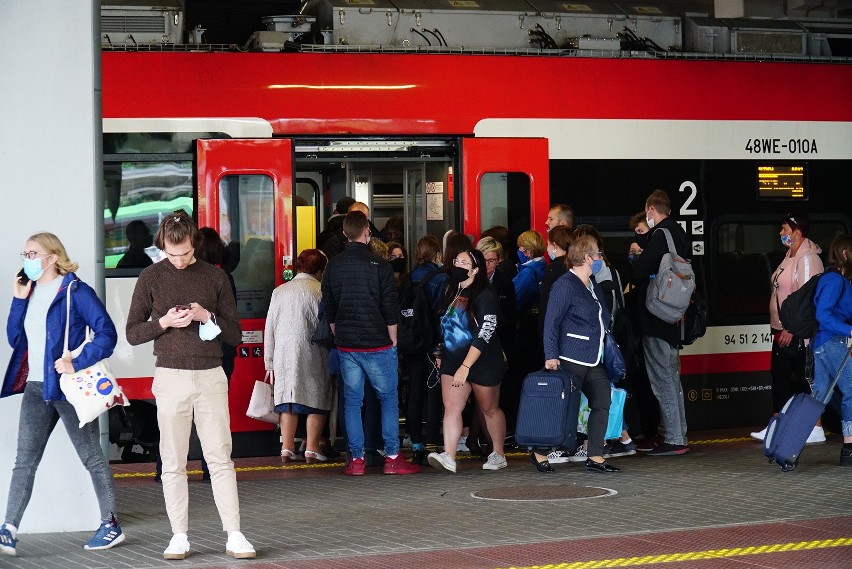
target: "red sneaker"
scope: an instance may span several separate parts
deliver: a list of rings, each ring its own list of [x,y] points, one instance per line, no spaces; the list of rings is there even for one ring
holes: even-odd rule
[[[365,461],[363,457],[359,458],[355,458],[351,459],[345,469],[344,474],[348,476],[365,476]]]
[[[419,473],[421,470],[421,466],[406,461],[402,455],[398,455],[395,459],[386,458],[383,470],[384,474],[393,475],[398,475]]]

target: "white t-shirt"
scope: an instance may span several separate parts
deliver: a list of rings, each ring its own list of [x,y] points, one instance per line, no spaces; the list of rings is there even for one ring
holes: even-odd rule
[[[37,284],[30,296],[24,321],[24,328],[28,343],[28,358],[29,370],[27,381],[44,382],[44,364],[46,340],[46,320],[48,309],[58,293],[63,278],[60,274],[50,283]],[[64,335],[64,328],[60,333]]]

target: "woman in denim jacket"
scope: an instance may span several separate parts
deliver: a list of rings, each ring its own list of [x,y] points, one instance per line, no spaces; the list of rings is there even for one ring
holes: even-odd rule
[[[21,255],[24,267],[14,283],[13,300],[7,324],[7,337],[14,350],[0,392],[0,398],[23,392],[18,435],[16,463],[12,473],[5,522],[0,528],[0,551],[9,555],[16,555],[17,529],[32,493],[35,474],[50,436],[60,418],[82,462],[90,474],[99,503],[102,521],[94,535],[83,547],[89,550],[108,549],[122,542],[125,537],[115,516],[115,494],[112,473],[100,447],[100,430],[96,420],[78,428],[79,419],[73,406],[66,400],[59,387],[60,375],[84,368],[110,356],[117,342],[117,335],[113,323],[93,289],[78,279],[74,273],[78,265],[70,261],[63,245],[54,234],[43,232],[29,237]],[[93,330],[94,337],[76,358],[64,357],[64,349],[67,289],[72,290],[68,346],[79,346],[84,340],[87,326]]]
[[[610,381],[603,363],[604,339],[610,319],[609,311],[604,300],[604,291],[591,276],[600,270],[603,258],[595,239],[589,235],[575,239],[569,247],[566,259],[572,267],[553,284],[545,316],[544,339],[545,367],[553,370],[561,368],[582,379],[582,390],[588,399],[591,412],[588,423],[588,457],[585,463],[586,471],[604,473],[620,472],[618,468],[604,461],[603,454],[610,403]],[[537,453],[531,457],[539,471],[547,471],[546,457]]]
[[[829,265],[833,270],[825,272],[817,284],[814,300],[819,327],[813,341],[815,369],[813,391],[814,398],[824,399],[827,394],[828,387],[840,368],[844,364],[837,386],[842,393],[841,412],[841,423],[844,442],[841,452],[840,462],[841,466],[852,466],[852,362],[844,361],[849,351],[849,340],[852,335],[852,255],[852,238],[848,235],[837,235],[832,242],[829,253]]]

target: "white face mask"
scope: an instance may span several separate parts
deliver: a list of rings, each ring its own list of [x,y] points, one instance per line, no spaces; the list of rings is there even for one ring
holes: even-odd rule
[[[650,230],[651,229],[655,226],[655,221],[653,217],[649,215],[646,215],[646,222]]]
[[[199,338],[205,341],[210,341],[215,339],[221,333],[221,329],[215,321],[215,317],[211,314],[210,319],[205,323],[199,325]]]

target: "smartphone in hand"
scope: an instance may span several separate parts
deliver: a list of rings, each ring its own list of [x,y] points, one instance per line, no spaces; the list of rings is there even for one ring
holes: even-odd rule
[[[21,285],[26,285],[29,281],[30,280],[23,269],[22,269],[17,273],[18,281]]]
[[[175,310],[180,311],[187,310],[191,310],[191,305],[187,304],[178,304],[180,305],[175,305]]]

